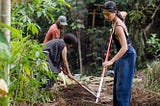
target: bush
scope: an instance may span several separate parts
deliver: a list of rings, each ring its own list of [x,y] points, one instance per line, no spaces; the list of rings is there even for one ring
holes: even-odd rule
[[[160,93],[160,77],[159,79],[160,73],[160,61],[155,61],[149,65],[148,66],[147,70],[145,70],[147,73],[147,82],[146,87],[151,89],[159,93]]]
[[[46,61],[46,57],[43,52],[42,49],[44,45],[43,44],[39,44],[38,41],[30,39],[30,36],[24,37],[17,33],[15,33],[19,31],[11,27],[0,24],[1,25],[5,27],[10,29],[13,35],[12,36],[12,40],[9,44],[2,33],[0,33],[0,60],[0,78],[3,78],[7,83],[9,87],[9,93],[7,97],[8,98],[1,98],[0,97],[0,101],[3,99],[3,103],[7,103],[9,102],[14,105],[18,105],[19,100],[20,101],[26,101],[31,105],[37,102],[45,102],[49,101],[49,95],[42,90],[42,93],[40,90],[41,85],[42,85],[47,82],[47,77],[51,78],[55,77],[53,73],[50,70],[48,66]]]
[[[160,39],[158,38],[157,38],[156,34],[151,34],[150,40],[149,38],[147,41],[147,43],[149,47],[147,49],[148,54],[149,52],[149,57],[153,58],[151,59],[156,59],[156,60],[160,58],[160,48],[159,50],[160,46]]]
[[[47,78],[54,78],[51,76],[54,76],[48,67],[46,60],[46,56],[44,55],[42,50],[43,46],[43,44],[39,44],[36,40],[31,40],[29,36],[22,38],[14,38],[11,42],[11,49],[10,68],[10,80],[11,82],[9,90],[10,90],[10,96],[13,101],[14,104],[20,101],[26,101],[30,104],[32,104],[36,103],[40,101],[43,102],[47,102],[49,97],[49,94],[48,96],[40,91],[40,86],[46,83],[47,83]]]

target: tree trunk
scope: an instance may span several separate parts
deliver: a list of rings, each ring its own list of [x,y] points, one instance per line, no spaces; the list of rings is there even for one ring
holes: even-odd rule
[[[78,48],[79,56],[80,68],[80,74],[82,74],[82,68],[83,70],[82,62],[81,49],[81,41],[80,37],[81,39],[80,34],[80,29],[78,27],[77,32],[78,44]]]
[[[0,22],[4,23],[9,26],[10,26],[11,23],[10,22],[11,8],[11,0],[0,0]],[[10,69],[9,65],[7,62],[5,69],[5,78],[7,82],[7,85],[9,85],[10,81],[9,73]],[[10,31],[8,29],[4,29],[4,33],[3,31],[5,38],[6,36],[7,41],[10,42]],[[9,101],[9,98],[8,97],[4,97],[3,105],[5,106],[9,106],[10,105],[8,101]]]
[[[10,26],[10,21],[11,7],[11,1],[9,0],[0,0],[1,6],[1,19],[0,17],[1,20],[0,21],[3,23],[8,24],[6,25]],[[4,30],[4,34],[6,38],[8,41],[9,43],[10,39],[10,31],[6,29]]]
[[[153,13],[151,17],[152,20],[151,23],[150,23],[146,26],[144,30],[144,35],[145,33],[146,38],[152,34],[150,33],[156,33],[158,36],[160,33],[159,29],[160,29],[158,26],[159,26],[159,18],[160,12],[159,13],[160,9],[159,11],[160,7],[160,6],[159,4]],[[160,37],[160,36],[159,35],[159,37]]]

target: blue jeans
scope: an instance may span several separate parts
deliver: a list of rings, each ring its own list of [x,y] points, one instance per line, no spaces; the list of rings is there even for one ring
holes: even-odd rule
[[[136,54],[133,48],[130,48],[119,60],[115,62],[114,67],[114,78],[113,95],[113,100],[114,106],[130,106],[130,102],[132,87],[132,81],[134,76],[136,60],[137,55]]]

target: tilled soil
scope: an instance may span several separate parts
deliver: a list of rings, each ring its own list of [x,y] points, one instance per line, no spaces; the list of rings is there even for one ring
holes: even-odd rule
[[[112,93],[113,85],[113,78],[104,78],[104,82],[102,88],[100,98],[98,102],[99,103],[95,103],[96,99],[97,98],[80,86],[76,84],[71,84],[66,86],[68,87],[66,88],[63,86],[56,86],[51,89],[52,99],[51,97],[52,102],[51,103],[35,104],[35,106],[113,106],[112,104],[113,100],[112,97],[113,91]],[[131,104],[131,106],[160,106],[160,95],[152,91],[147,90],[142,87],[138,87],[140,86],[138,82],[137,84],[139,85],[137,86],[134,84],[132,91]],[[84,81],[86,82],[85,85],[86,86],[91,90],[96,93],[99,85],[99,78],[91,77],[89,77],[88,80]],[[23,104],[19,106],[28,106]],[[140,84],[142,83],[144,82],[140,82]]]
[[[50,106],[112,106],[112,87],[110,86],[105,88],[102,92],[108,92],[102,95],[104,96],[101,96],[101,100],[97,103],[95,103],[96,98],[78,85],[70,85],[66,88],[64,88],[60,89],[58,95],[59,95],[58,98],[56,98],[54,103],[50,103],[53,104]],[[133,88],[132,96],[131,101],[131,106],[160,106],[160,96],[159,96],[153,92],[148,91],[143,89]],[[55,96],[55,93],[53,93],[53,96]]]
[[[80,86],[76,84],[72,84],[67,86],[67,88],[64,88],[62,85],[56,93],[54,89],[51,90],[53,98],[54,102],[47,106],[112,106],[112,97],[113,91],[112,93],[113,86],[112,79],[108,80],[109,79],[104,79],[103,87],[102,87],[100,99],[99,99],[98,103],[95,103],[96,99],[96,97],[94,96],[86,90]],[[131,106],[160,106],[160,96],[157,94],[148,90],[146,90],[142,88],[137,88],[137,86],[133,86],[131,101]],[[91,80],[96,78],[90,78],[87,84],[87,87],[91,89],[93,92],[97,92],[98,86],[99,86],[99,82],[97,78],[97,80]]]
[[[55,102],[54,105],[57,106],[102,106],[108,103],[103,103],[103,101],[99,101],[98,103],[95,103],[96,97],[94,96],[90,93],[80,86],[76,84],[72,84],[72,85],[67,86],[67,88],[63,88],[59,89],[58,93],[55,93],[56,92],[52,93],[54,98],[55,97],[56,97],[58,98],[55,98]],[[56,95],[58,94],[58,96]]]

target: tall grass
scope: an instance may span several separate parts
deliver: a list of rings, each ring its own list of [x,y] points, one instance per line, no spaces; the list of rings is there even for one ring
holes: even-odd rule
[[[149,89],[153,89],[151,90],[155,91],[160,94],[160,61],[156,61],[152,62],[150,65],[149,63],[147,70],[146,68],[147,76],[147,80],[146,87]]]

